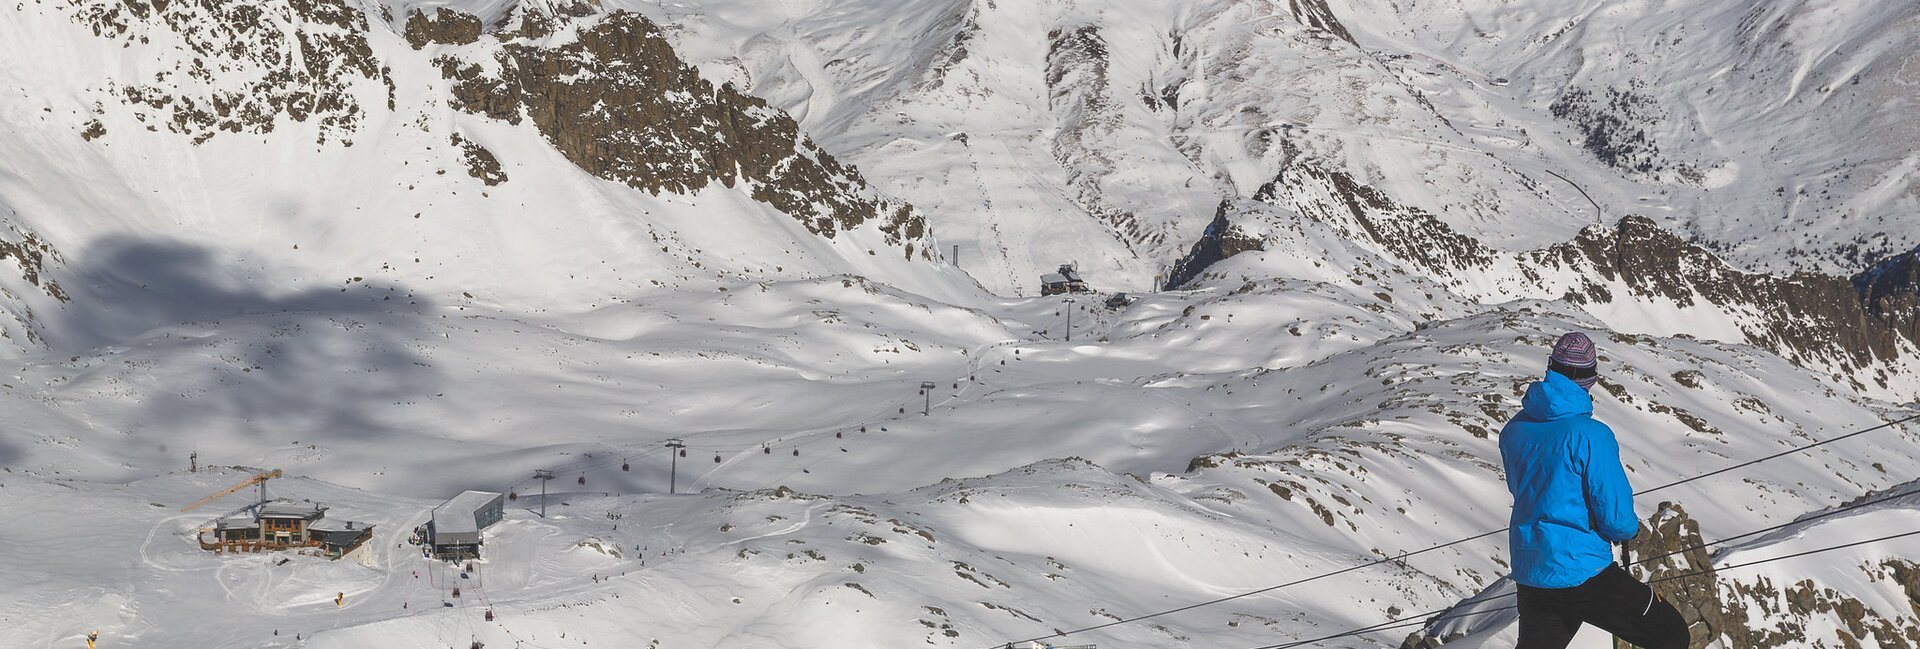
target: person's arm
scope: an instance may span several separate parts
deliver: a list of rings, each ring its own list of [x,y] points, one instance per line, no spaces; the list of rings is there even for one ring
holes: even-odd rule
[[[1584,482],[1585,496],[1596,532],[1610,542],[1623,542],[1631,539],[1637,535],[1639,523],[1633,509],[1632,490],[1620,461],[1618,444],[1610,428],[1600,422],[1593,422],[1593,427],[1584,431],[1588,449]]]

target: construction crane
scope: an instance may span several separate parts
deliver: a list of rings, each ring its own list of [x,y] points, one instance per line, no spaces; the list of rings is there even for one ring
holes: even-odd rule
[[[214,501],[256,484],[260,485],[260,502],[266,502],[265,484],[267,480],[282,477],[282,471],[277,469],[259,473],[243,481],[194,502],[181,508],[182,512],[191,511]]]

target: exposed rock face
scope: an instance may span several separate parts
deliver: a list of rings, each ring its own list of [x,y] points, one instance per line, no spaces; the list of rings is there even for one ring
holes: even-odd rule
[[[1640,535],[1628,544],[1632,562],[1646,562],[1633,568],[1636,577],[1650,581],[1660,596],[1677,607],[1690,624],[1690,647],[1698,649],[1718,640],[1722,646],[1761,649],[1781,647],[1859,647],[1865,645],[1910,648],[1920,644],[1920,565],[1898,559],[1858,567],[1872,580],[1898,583],[1907,595],[1913,617],[1906,611],[1880,612],[1809,579],[1782,587],[1764,577],[1744,578],[1736,573],[1717,575],[1704,548],[1698,526],[1679,505],[1665,501],[1641,528]],[[1844,630],[1837,638],[1807,637],[1807,629],[1813,618],[1832,615]]]
[[[1695,130],[1690,121],[1669,119],[1668,110],[1659,104],[1641,81],[1637,80],[1625,87],[1609,87],[1594,91],[1578,87],[1569,88],[1548,107],[1555,117],[1568,122],[1579,130],[1582,138],[1577,142],[1600,162],[1616,169],[1653,181],[1699,185],[1705,178],[1701,166],[1713,166],[1711,161],[1696,164],[1675,160],[1661,149],[1660,144],[1649,132],[1673,133],[1676,129]]]
[[[29,284],[38,288],[50,297],[63,302],[71,300],[55,281],[45,276],[48,263],[63,263],[64,259],[59,252],[31,231],[24,230],[12,225],[9,233],[0,235],[0,261],[11,261],[18,266],[21,277]]]
[[[969,56],[969,46],[979,33],[978,8],[969,3],[964,12],[953,15],[954,32],[947,45],[937,60],[928,70],[927,75],[916,84],[916,90],[929,90],[939,88],[946,83],[954,68]]]
[[[1725,645],[1756,649],[1773,649],[1779,647],[1829,647],[1851,649],[1866,646],[1907,649],[1920,646],[1920,600],[1914,599],[1920,588],[1916,581],[1916,564],[1895,558],[1879,564],[1858,567],[1875,581],[1892,580],[1904,587],[1912,611],[1877,611],[1859,600],[1822,586],[1809,578],[1784,587],[1762,577],[1746,581],[1734,579],[1725,583],[1729,596],[1728,611],[1749,609],[1761,613],[1744,628],[1729,629]],[[1809,623],[1816,618],[1831,616],[1841,628],[1833,638],[1808,636]]]
[[[1555,246],[1534,256],[1537,262],[1596,273],[1565,297],[1576,304],[1615,300],[1603,280],[1618,280],[1635,296],[1667,298],[1683,306],[1698,302],[1756,311],[1763,316],[1742,321],[1740,327],[1749,340],[1800,363],[1824,359],[1846,369],[1861,369],[1898,358],[1902,341],[1913,342],[1913,311],[1875,312],[1845,278],[1806,273],[1777,277],[1738,271],[1697,245],[1691,244],[1642,217],[1628,216],[1611,228],[1590,228],[1572,243]]]
[[[1634,576],[1649,583],[1663,600],[1674,605],[1689,623],[1689,647],[1700,648],[1721,635],[1745,634],[1745,609],[1725,607],[1721,602],[1711,559],[1707,553],[1698,526],[1678,503],[1662,502],[1657,510],[1642,525],[1638,536],[1626,544]]]
[[[1581,144],[1600,162],[1624,171],[1654,173],[1659,159],[1657,144],[1649,138],[1642,126],[1650,121],[1650,98],[1631,89],[1606,88],[1602,98],[1583,88],[1571,88],[1549,106],[1554,116],[1571,122],[1580,129],[1584,138]]]
[[[490,186],[506,182],[507,176],[492,153],[478,144],[456,133],[450,139],[452,144],[461,150],[463,158],[466,163],[469,174]]]
[[[1639,216],[1627,216],[1610,227],[1590,227],[1570,242],[1508,257],[1455,230],[1436,217],[1406,205],[1343,172],[1296,160],[1254,193],[1253,200],[1284,208],[1384,257],[1419,269],[1452,286],[1463,286],[1469,280],[1520,281],[1533,286],[1565,287],[1560,297],[1577,305],[1614,303],[1625,300],[1665,301],[1683,308],[1699,304],[1726,311],[1748,342],[1770,349],[1798,364],[1833,370],[1835,380],[1888,386],[1886,367],[1920,342],[1920,254],[1901,255],[1853,279],[1807,273],[1782,277],[1745,272],[1728,265],[1712,253]],[[1205,235],[1176,266],[1169,287],[1193,280],[1210,264],[1240,251],[1273,248],[1273,243],[1236,226],[1243,212],[1222,208]],[[1263,227],[1298,231],[1306,225],[1269,220]],[[1220,237],[1237,232],[1241,241],[1229,244]]]
[[[460,45],[476,42],[482,34],[482,24],[476,16],[441,6],[431,16],[417,9],[412,11],[405,26],[404,37],[415,50],[423,49],[426,45],[437,43]]]
[[[1254,200],[1292,208],[1304,216],[1326,224],[1348,239],[1361,242],[1380,251],[1389,257],[1403,260],[1430,272],[1443,275],[1486,266],[1494,259],[1494,251],[1471,237],[1457,232],[1436,217],[1420,209],[1400,204],[1378,189],[1357,180],[1345,172],[1323,169],[1303,161],[1288,164],[1277,176],[1254,192]]]
[[[1263,249],[1263,241],[1239,230],[1227,219],[1230,202],[1222,201],[1204,234],[1193,246],[1187,255],[1177,261],[1166,281],[1164,288],[1170,290],[1195,278],[1203,271],[1214,263],[1245,251]]]
[[[1869,312],[1883,320],[1892,323],[1910,339],[1920,340],[1920,249],[1885,259],[1851,280]]]
[[[810,231],[826,237],[876,218],[889,243],[903,245],[909,258],[927,233],[925,220],[910,207],[876,197],[856,170],[840,163],[808,140],[789,116],[727,85],[716,88],[678,58],[653,22],[633,13],[615,12],[590,22],[566,24],[529,13],[518,18],[518,30],[492,33],[503,42],[495,58],[497,73],[448,56],[435,60],[454,83],[454,107],[514,124],[529,119],[549,142],[575,164],[597,176],[651,192],[692,193],[717,182],[729,187],[745,181],[753,197],[803,222]],[[578,29],[577,38],[554,49],[535,44],[525,35],[553,28]],[[924,258],[931,255],[922,242],[918,251]]]
[[[500,24],[487,26],[474,15],[447,8],[410,13],[403,34],[415,50],[432,44],[471,45],[491,37],[496,67],[443,56],[436,60],[446,76],[455,80],[451,102],[458,109],[518,124],[527,119],[572,162],[595,175],[652,192],[692,193],[716,181],[729,187],[744,181],[752,197],[803,222],[809,230],[826,238],[876,218],[888,242],[930,259],[926,220],[909,206],[879,197],[853,167],[843,165],[809,141],[790,117],[729,86],[715,87],[678,58],[652,22],[625,11],[596,17],[597,1],[517,5]],[[283,116],[320,125],[319,142],[348,144],[369,110],[360,100],[384,90],[390,111],[395,105],[393,79],[369,46],[367,14],[343,0],[273,0],[244,3],[211,1],[73,0],[70,15],[98,35],[152,50],[163,68],[147,82],[100,89],[134,109],[136,118],[204,142],[222,132],[264,134],[273,131]],[[484,148],[454,135],[471,174],[492,186],[507,179],[497,159]],[[578,38],[552,49],[533,42],[564,29],[578,30]],[[103,124],[92,119],[77,128],[89,140],[107,135]]]
[[[302,122],[312,119],[320,126],[319,142],[347,142],[365,115],[354,88],[368,82],[384,84],[390,109],[393,104],[393,82],[368,45],[365,14],[341,0],[268,0],[236,3],[219,0],[174,0],[166,3],[135,0],[76,0],[71,3],[72,18],[99,36],[142,47],[178,41],[178,48],[158,52],[161,69],[146,83],[132,83],[100,90],[133,108],[137,118],[192,137],[196,145],[222,132],[264,134],[272,131],[281,115]],[[98,138],[105,130],[88,126],[83,134]]]
[[[25,283],[59,303],[70,302],[71,298],[61,286],[50,276],[50,272],[64,265],[66,260],[61,253],[31,230],[9,221],[5,230],[0,232],[0,270],[12,265],[18,269],[19,276]],[[7,287],[8,283],[18,289],[18,284],[0,282],[0,340],[16,341],[24,345],[38,345],[44,343],[40,322],[32,305],[35,300],[27,299]]]
[[[1294,16],[1304,24],[1310,27],[1321,30],[1333,36],[1357,45],[1355,39],[1333,13],[1325,0],[1290,0],[1289,7]]]
[[[1096,25],[1083,25],[1072,28],[1051,30],[1048,36],[1045,80],[1049,95],[1049,106],[1060,125],[1051,143],[1052,156],[1069,174],[1075,203],[1110,226],[1130,245],[1155,244],[1164,240],[1165,234],[1142,223],[1136,214],[1113,206],[1100,182],[1115,173],[1116,165],[1108,148],[1122,122],[1118,115],[1108,70],[1110,55],[1106,41]]]

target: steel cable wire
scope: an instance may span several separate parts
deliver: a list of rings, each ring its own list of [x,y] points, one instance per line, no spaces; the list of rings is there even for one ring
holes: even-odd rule
[[[1206,607],[1303,584],[1389,563],[1395,563],[1410,557],[1462,544],[1504,532],[1511,528],[1501,528],[1384,558],[1263,588],[1169,609],[1094,625],[1016,641],[1010,644],[1035,642],[1103,629]],[[1634,497],[1645,495],[1822,446],[1919,419],[1920,413],[1909,416],[1806,445],[1795,447],[1773,454],[1635,492]],[[996,649],[1002,645],[993,645],[982,649]]]

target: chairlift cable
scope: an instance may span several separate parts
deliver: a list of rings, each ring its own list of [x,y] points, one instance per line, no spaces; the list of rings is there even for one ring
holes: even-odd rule
[[[1165,610],[1017,641],[1013,644],[1035,642],[1118,626],[1210,606],[1307,583],[1389,563],[1395,563],[1407,558],[1477,540],[1507,531],[1509,527],[1496,529],[1432,546],[1276,585]],[[1919,419],[1920,412],[1906,417],[1776,453],[1636,492],[1632,495],[1637,497],[1750,466],[1853,437]],[[1004,645],[994,645],[983,649],[994,649]]]
[[[1742,563],[1704,569],[1663,577],[1645,582],[1651,584],[1682,579],[1769,563],[1906,537],[1920,535],[1919,529],[1856,541]],[[1285,649],[1374,632],[1427,624],[1429,616],[1445,613],[1446,609],[1404,617],[1374,625],[1331,635],[1257,647],[1252,649]],[[1462,618],[1516,609],[1518,605],[1510,605],[1499,608],[1464,612],[1456,616]],[[1493,599],[1515,597],[1511,592]]]
[[[1890,421],[1874,426],[1806,445],[1792,448],[1759,458],[1640,491],[1633,495],[1638,496],[1725,473],[1832,443],[1918,419],[1920,419],[1920,414],[1914,414],[1901,419]]]

